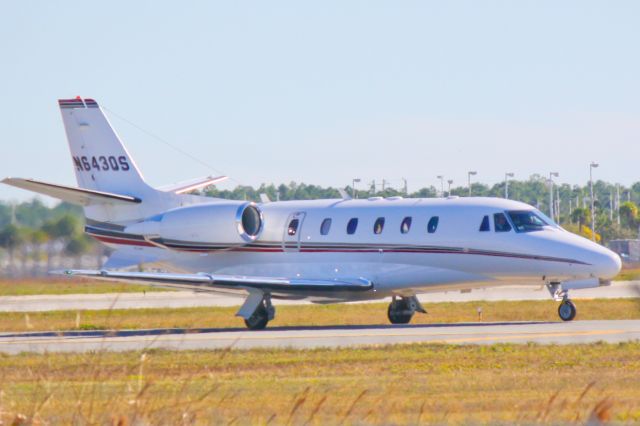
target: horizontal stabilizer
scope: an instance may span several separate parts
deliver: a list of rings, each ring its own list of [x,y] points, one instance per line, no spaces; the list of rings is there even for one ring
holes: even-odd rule
[[[209,176],[190,180],[178,183],[174,185],[169,185],[159,188],[159,190],[167,192],[172,192],[177,194],[181,194],[192,191],[204,188],[222,181],[226,180],[228,176],[221,176],[215,177]]]
[[[135,197],[81,188],[72,187],[44,182],[31,179],[13,178],[5,178],[1,182],[9,185],[49,196],[74,204],[85,206],[100,204],[124,204],[139,203],[142,201]]]
[[[62,275],[88,277],[107,280],[118,281],[143,282],[160,286],[195,290],[202,291],[221,289],[242,288],[249,289],[253,288],[262,290],[283,292],[292,291],[316,291],[320,292],[327,291],[365,291],[374,289],[371,281],[362,278],[345,280],[321,280],[294,278],[264,277],[209,274],[199,273],[193,274],[143,272],[127,272],[100,270],[65,270],[50,272],[56,275]]]

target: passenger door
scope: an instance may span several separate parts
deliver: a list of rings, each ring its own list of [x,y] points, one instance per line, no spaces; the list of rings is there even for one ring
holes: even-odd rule
[[[299,251],[300,247],[300,237],[304,220],[306,213],[304,212],[296,212],[289,215],[289,216],[285,223],[285,227],[283,233],[283,251]]]

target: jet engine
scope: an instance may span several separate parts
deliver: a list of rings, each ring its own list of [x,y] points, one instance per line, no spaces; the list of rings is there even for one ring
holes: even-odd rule
[[[243,245],[255,241],[261,234],[263,227],[263,220],[262,213],[254,203],[246,202],[220,202],[214,203],[202,204],[176,208],[126,227],[125,232],[145,236],[148,240],[156,241],[160,244],[184,242],[195,243],[204,243],[214,245]]]

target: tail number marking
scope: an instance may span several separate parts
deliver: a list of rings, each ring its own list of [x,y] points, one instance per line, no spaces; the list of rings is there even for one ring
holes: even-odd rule
[[[126,171],[130,170],[130,166],[126,157],[122,156],[117,157],[113,156],[94,156],[90,157],[82,156],[73,156],[73,161],[75,166],[78,171],[106,171],[110,170],[115,171]]]

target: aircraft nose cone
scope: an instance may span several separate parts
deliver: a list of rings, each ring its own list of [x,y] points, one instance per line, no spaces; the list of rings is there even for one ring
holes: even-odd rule
[[[604,248],[596,257],[593,263],[596,277],[602,279],[610,279],[616,276],[621,271],[621,258],[614,252]]]

